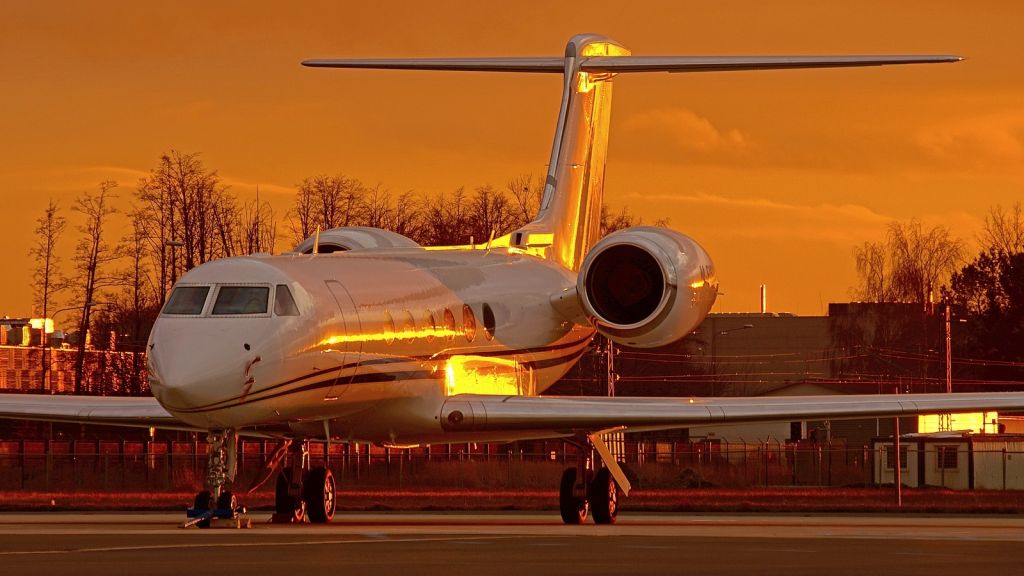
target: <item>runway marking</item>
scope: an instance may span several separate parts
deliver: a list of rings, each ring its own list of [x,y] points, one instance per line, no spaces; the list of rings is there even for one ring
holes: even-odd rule
[[[523,535],[491,536],[481,536],[475,535],[471,537],[460,536],[444,537],[398,538],[385,540],[377,539],[351,539],[311,540],[280,542],[232,542],[210,543],[191,543],[156,545],[105,547],[82,548],[62,550],[40,550],[0,551],[0,556],[37,555],[48,555],[84,553],[126,552],[206,548],[210,549],[225,548],[283,547],[294,546],[362,544],[406,543],[428,542],[433,543],[441,542],[480,543],[471,541],[522,539],[530,537]]]
[[[745,548],[744,551],[749,552],[755,552],[759,553],[763,552],[774,553],[816,553],[816,550],[801,549],[783,548]]]

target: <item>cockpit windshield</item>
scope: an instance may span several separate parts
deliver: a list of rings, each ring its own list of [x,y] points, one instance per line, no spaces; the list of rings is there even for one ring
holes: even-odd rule
[[[163,314],[172,315],[197,315],[201,313],[204,307],[210,288],[209,286],[179,286],[173,290],[164,307]]]
[[[265,314],[268,312],[269,286],[220,286],[212,312],[213,315]]]
[[[283,284],[277,284],[275,294],[275,304],[274,313],[278,316],[298,316],[299,314],[297,307],[288,286]]]

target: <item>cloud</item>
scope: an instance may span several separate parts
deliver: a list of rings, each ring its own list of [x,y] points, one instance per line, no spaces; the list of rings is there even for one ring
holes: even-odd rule
[[[749,138],[737,129],[723,129],[716,126],[708,119],[686,108],[655,108],[631,115],[625,122],[624,128],[638,136],[654,144],[668,144],[679,150],[706,154],[741,151],[749,146]]]
[[[777,241],[782,240],[797,242],[823,242],[843,246],[853,246],[865,241],[877,241],[883,239],[888,225],[898,219],[875,211],[864,205],[849,203],[836,204],[826,203],[812,205],[792,204],[761,198],[733,198],[707,193],[689,194],[661,194],[655,195],[633,194],[626,197],[633,204],[658,206],[663,214],[677,214],[684,209],[686,227],[704,234]],[[964,213],[957,213],[922,215],[921,220],[927,224],[944,224],[960,236],[978,227],[978,219]]]
[[[919,131],[915,136],[916,143],[935,159],[956,168],[987,168],[1002,167],[1019,169],[1024,160],[1024,109],[1014,109],[989,114],[951,120],[942,124],[930,126]]]

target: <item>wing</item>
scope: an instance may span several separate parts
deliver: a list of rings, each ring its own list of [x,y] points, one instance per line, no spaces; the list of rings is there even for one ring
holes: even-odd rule
[[[709,424],[806,420],[829,420],[901,416],[934,413],[997,411],[1024,411],[1024,392],[986,393],[821,396],[705,398],[628,397],[541,397],[495,396],[462,394],[453,396],[444,403],[439,418],[446,431],[513,431],[590,432],[619,427],[632,431],[667,429]]]
[[[691,72],[850,67],[873,66],[902,64],[947,63],[960,61],[962,57],[950,55],[898,55],[892,56],[852,55],[848,56],[616,56],[581,58],[579,68],[585,72],[606,73],[652,72],[660,71],[680,73]],[[401,59],[312,59],[301,62],[306,67],[408,70],[495,72],[566,73],[566,59],[561,57],[519,58],[423,58]]]
[[[35,394],[0,394],[0,418],[138,427],[155,427],[163,429],[198,431],[196,427],[190,426],[173,417],[152,397],[114,397],[41,395]]]

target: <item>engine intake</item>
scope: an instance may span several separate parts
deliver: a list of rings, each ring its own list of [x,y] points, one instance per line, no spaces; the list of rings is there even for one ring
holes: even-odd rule
[[[678,340],[694,329],[710,310],[718,290],[712,262],[704,249],[691,238],[669,229],[652,227],[636,227],[613,233],[597,243],[584,260],[577,281],[577,294],[586,314],[594,319],[598,331],[615,342],[636,347],[656,347]]]

